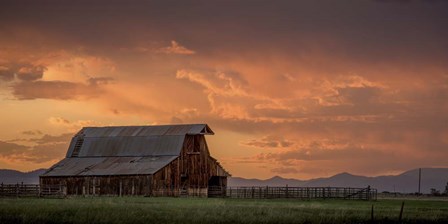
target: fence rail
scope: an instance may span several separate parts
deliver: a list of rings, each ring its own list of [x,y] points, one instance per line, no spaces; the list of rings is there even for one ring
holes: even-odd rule
[[[39,189],[40,191],[39,185],[33,184],[0,184],[0,197],[34,197],[39,196]]]
[[[46,186],[41,186],[39,196],[42,197],[56,197],[56,198],[60,197],[64,197],[66,195],[65,191],[66,187],[62,185],[44,185]]]
[[[225,192],[225,196],[231,198],[250,198],[257,199],[284,198],[307,199],[337,199],[360,200],[377,200],[377,190],[369,187],[365,188],[355,188],[333,187],[271,187],[268,186],[264,187],[228,187]],[[216,192],[220,189],[215,189]]]
[[[49,186],[41,187],[37,184],[6,184],[0,183],[0,197],[64,197],[64,186],[60,185],[53,185]]]
[[[354,188],[332,187],[268,187],[229,187],[209,186],[208,192],[204,192],[210,197],[244,198],[257,199],[291,198],[300,199],[336,199],[359,200],[377,200],[377,190],[369,187],[365,188]],[[46,185],[42,187],[36,184],[2,184],[0,186],[0,197],[64,197],[66,194],[66,188],[62,185]]]

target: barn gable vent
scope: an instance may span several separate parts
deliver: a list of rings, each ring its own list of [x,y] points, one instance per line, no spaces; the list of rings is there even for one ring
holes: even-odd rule
[[[207,125],[201,130],[200,134],[206,134],[206,135],[210,134],[214,134],[214,133]]]
[[[78,157],[79,153],[84,141],[84,138],[83,137],[79,137],[76,141],[72,154],[72,157]]]

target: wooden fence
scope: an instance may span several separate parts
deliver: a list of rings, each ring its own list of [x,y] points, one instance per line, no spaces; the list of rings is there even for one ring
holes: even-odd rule
[[[209,197],[245,198],[254,199],[272,199],[279,198],[310,199],[336,199],[359,200],[377,200],[377,190],[369,187],[365,188],[354,188],[332,187],[268,187],[228,187],[210,186],[207,193]],[[62,185],[47,185],[41,188],[39,185],[31,184],[2,184],[0,186],[0,197],[64,197],[66,194],[66,187]]]
[[[1,183],[0,186],[0,197],[62,197],[65,195],[64,192],[64,186],[60,185],[48,186],[44,186],[46,187],[42,188],[37,184],[5,184]]]
[[[39,185],[31,184],[2,184],[4,183],[0,184],[0,197],[34,197],[39,196]]]
[[[225,191],[225,197],[234,198],[245,198],[260,199],[283,198],[308,199],[336,199],[359,200],[377,200],[377,190],[369,187],[365,188],[355,188],[333,187],[271,187],[268,186],[264,187],[228,187]],[[219,189],[215,189],[217,192]]]

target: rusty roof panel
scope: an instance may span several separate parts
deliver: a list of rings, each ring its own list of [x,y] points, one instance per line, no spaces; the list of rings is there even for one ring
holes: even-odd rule
[[[141,131],[136,134],[139,136],[144,136],[161,135],[165,135],[165,134],[168,130],[171,127],[169,126],[146,126],[148,127],[144,127]]]
[[[164,134],[169,135],[177,135],[181,134],[184,135],[188,133],[193,126],[180,125],[178,126],[171,126],[167,132]]]
[[[126,175],[153,174],[167,165],[179,156],[151,156],[149,157],[101,157],[79,158],[66,158],[51,167],[47,172],[42,175],[43,177],[58,176],[92,176],[115,175]]]
[[[87,157],[110,156],[152,156],[175,155],[179,155],[183,146],[183,143],[185,136],[119,136],[115,137],[85,137],[81,148],[77,157]]]
[[[210,128],[205,124],[184,124],[180,125],[169,125],[147,126],[127,126],[93,127],[86,127],[81,130],[85,137],[106,137],[129,136],[150,136],[173,135],[200,134],[213,134]],[[209,132],[203,132],[204,128]]]

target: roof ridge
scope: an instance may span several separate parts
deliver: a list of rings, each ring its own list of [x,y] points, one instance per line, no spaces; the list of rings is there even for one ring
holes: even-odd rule
[[[208,124],[204,123],[193,123],[189,124],[170,124],[152,125],[119,125],[101,126],[86,126],[82,128],[112,128],[133,127],[158,127],[175,126],[188,126],[203,125],[207,125],[208,127]]]

